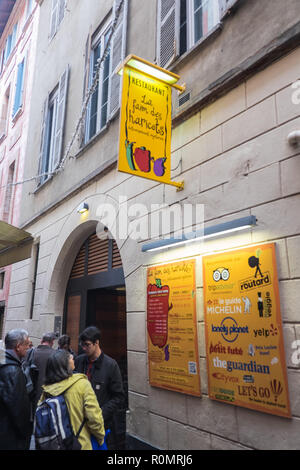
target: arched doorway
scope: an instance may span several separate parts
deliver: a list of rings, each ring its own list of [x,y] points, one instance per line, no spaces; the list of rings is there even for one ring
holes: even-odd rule
[[[107,354],[116,360],[121,370],[126,397],[126,410],[128,406],[127,367],[127,341],[126,318],[126,296],[124,275],[121,258],[116,242],[112,239],[99,239],[96,233],[92,233],[83,243],[75,259],[70,275],[66,290],[64,312],[63,331],[71,337],[71,346],[77,354],[81,352],[78,343],[78,338],[81,331],[92,325],[97,326],[101,332],[101,349]],[[121,422],[125,424],[125,410],[120,410],[122,416],[118,416]],[[125,428],[123,424],[123,437],[120,436],[120,441],[125,439]]]

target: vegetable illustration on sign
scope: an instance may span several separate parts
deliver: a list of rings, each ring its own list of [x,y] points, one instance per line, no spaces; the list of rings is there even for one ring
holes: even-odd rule
[[[144,172],[148,172],[152,169],[150,164],[151,162],[150,151],[146,150],[146,148],[144,147],[140,147],[135,149],[134,155],[136,163],[139,169]]]
[[[125,140],[126,154],[127,162],[130,170],[136,171],[140,171],[146,173],[151,172],[151,162],[153,162],[153,170],[154,174],[158,177],[162,177],[165,173],[166,170],[165,163],[167,159],[166,157],[162,158],[157,158],[151,157],[150,151],[143,147],[136,147],[133,152],[133,147],[136,142],[130,142],[127,140]]]
[[[161,280],[156,278],[156,284],[149,284],[147,289],[148,303],[148,322],[147,327],[150,338],[153,345],[162,348],[166,346],[168,333],[168,312],[172,307],[172,303],[169,307],[169,300],[170,290],[168,285],[161,285]]]

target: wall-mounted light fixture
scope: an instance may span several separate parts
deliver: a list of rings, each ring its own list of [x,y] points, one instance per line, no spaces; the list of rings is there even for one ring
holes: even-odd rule
[[[86,213],[89,209],[89,205],[86,203],[84,202],[82,203],[78,206],[77,211],[78,213],[82,214]]]
[[[198,230],[187,234],[183,234],[181,238],[174,238],[164,239],[149,243],[142,246],[142,252],[156,251],[168,248],[173,247],[192,242],[224,235],[234,232],[244,230],[253,226],[256,225],[256,216],[248,216],[242,218],[236,219],[231,221],[208,227],[204,228],[204,230]]]
[[[179,91],[181,93],[185,91],[185,84],[181,85],[176,84],[180,77],[176,74],[160,67],[157,65],[137,56],[130,54],[124,61],[119,68],[117,72],[122,76],[124,66],[127,66],[151,77],[157,78],[159,80],[168,84]]]
[[[300,144],[300,131],[298,130],[299,131],[294,131],[289,133],[287,139],[288,139],[288,143],[292,146],[296,146]]]

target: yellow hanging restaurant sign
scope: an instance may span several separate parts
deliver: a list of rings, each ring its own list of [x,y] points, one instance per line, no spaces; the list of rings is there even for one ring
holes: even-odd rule
[[[178,76],[135,56],[131,55],[125,61],[120,70],[123,76],[123,82],[120,127],[118,171],[128,173],[145,178],[176,186],[179,189],[183,189],[183,182],[171,182],[171,92],[173,86],[183,92],[184,88],[176,84]]]

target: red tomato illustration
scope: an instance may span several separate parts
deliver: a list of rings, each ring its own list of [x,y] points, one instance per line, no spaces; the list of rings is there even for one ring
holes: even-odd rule
[[[151,160],[150,155],[150,151],[146,150],[145,147],[141,147],[135,149],[134,155],[136,163],[139,169],[144,172],[149,172],[151,168],[150,165]]]
[[[151,339],[152,344],[161,348],[165,346],[167,342],[168,330],[168,313],[171,307],[169,307],[169,295],[170,291],[169,286],[165,285],[161,287],[153,284],[149,284],[147,290],[147,325],[148,333]]]

